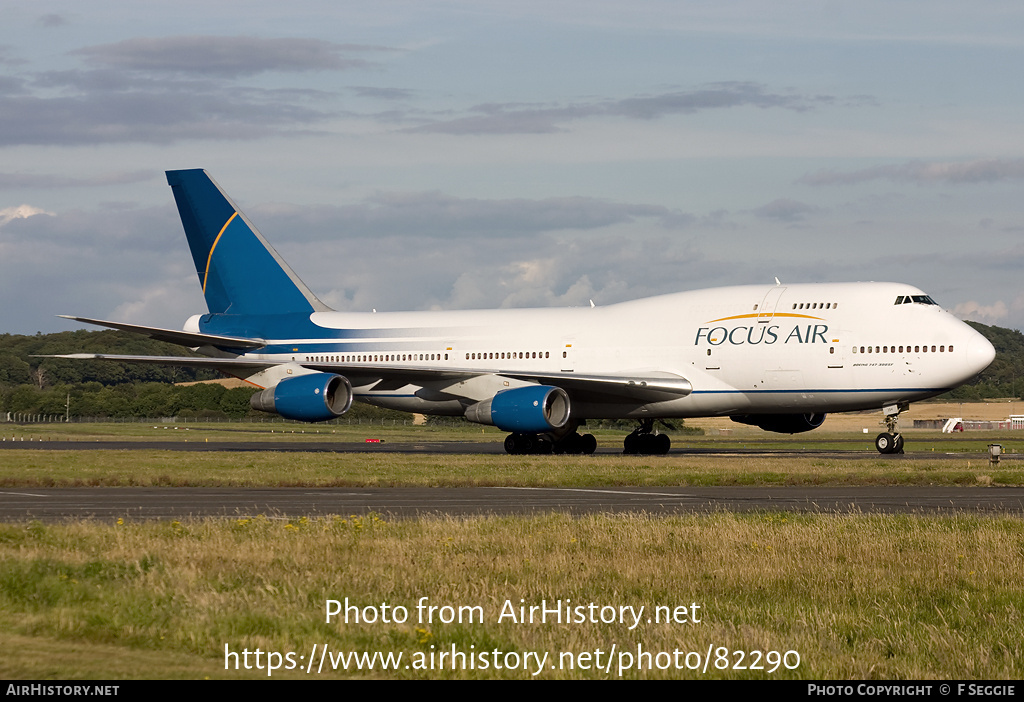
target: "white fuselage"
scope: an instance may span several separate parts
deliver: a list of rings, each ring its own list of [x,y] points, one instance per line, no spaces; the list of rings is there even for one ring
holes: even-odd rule
[[[255,358],[293,362],[315,369],[347,368],[358,400],[405,411],[460,415],[467,401],[486,399],[500,389],[525,384],[523,380],[510,381],[502,373],[591,375],[668,374],[687,379],[693,388],[687,396],[637,400],[578,391],[573,398],[573,415],[582,418],[657,418],[755,414],[814,413],[875,408],[934,396],[968,380],[989,365],[995,352],[985,337],[940,308],[915,287],[893,282],[729,287],[671,294],[601,307],[373,313],[315,312],[310,318],[326,338],[274,339],[271,344],[291,347],[288,353],[248,354]],[[425,373],[409,381],[360,381],[359,369],[384,367],[439,372],[435,378]]]

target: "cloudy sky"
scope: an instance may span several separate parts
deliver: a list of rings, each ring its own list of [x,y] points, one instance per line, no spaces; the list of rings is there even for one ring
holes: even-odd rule
[[[916,284],[963,318],[1024,328],[1024,135],[1024,4],[1005,0],[970,3],[935,0],[801,1],[554,0],[421,0],[151,3],[7,0],[0,37],[0,333],[51,332],[77,326],[53,315],[70,314],[173,327],[205,308],[163,170],[205,167],[323,301],[343,311],[605,304],[652,294],[739,283],[895,280]]]

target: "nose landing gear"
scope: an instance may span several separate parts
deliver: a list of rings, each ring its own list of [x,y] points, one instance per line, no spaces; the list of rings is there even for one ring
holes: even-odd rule
[[[875,448],[882,454],[904,454],[904,440],[898,429],[898,418],[900,413],[909,409],[909,404],[901,403],[883,407],[887,431],[879,434],[875,440]]]

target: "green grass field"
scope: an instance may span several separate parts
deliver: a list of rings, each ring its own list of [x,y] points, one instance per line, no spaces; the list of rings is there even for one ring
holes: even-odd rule
[[[857,460],[768,455],[570,456],[445,455],[435,454],[272,452],[184,452],[152,450],[105,450],[71,451],[28,450],[18,448],[0,452],[0,487],[123,486],[355,487],[360,486],[549,486],[582,487],[634,485],[1019,485],[1024,484],[1024,461],[1005,459],[995,468],[981,455],[938,460],[872,456]]]

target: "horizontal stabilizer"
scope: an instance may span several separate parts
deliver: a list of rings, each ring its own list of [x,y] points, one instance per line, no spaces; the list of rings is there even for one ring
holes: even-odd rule
[[[266,345],[265,341],[258,339],[235,337],[180,331],[86,318],[64,315],[57,315],[63,318],[147,336],[155,340],[162,341],[189,347],[198,347],[208,345],[225,348],[250,350],[262,348]]]

